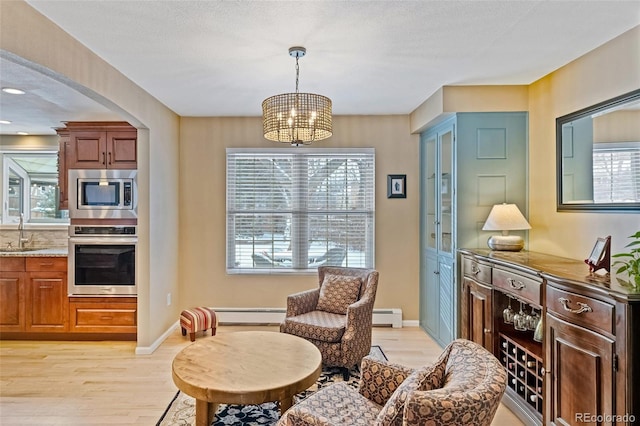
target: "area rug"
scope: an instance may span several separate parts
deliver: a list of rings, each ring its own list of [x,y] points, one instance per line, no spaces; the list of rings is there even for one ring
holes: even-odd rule
[[[276,402],[269,402],[258,405],[232,405],[220,404],[213,422],[211,426],[270,426],[275,424],[281,416]],[[155,426],[172,426],[193,425],[195,421],[195,399],[182,392],[178,391]],[[297,394],[294,398],[295,403],[299,402],[323,387],[335,382],[343,381],[342,371],[338,368],[325,367],[315,385],[307,390]],[[360,371],[355,367],[350,373],[350,378],[348,382],[349,386],[357,387],[360,377]],[[381,360],[388,360],[379,346],[372,346],[370,355]]]

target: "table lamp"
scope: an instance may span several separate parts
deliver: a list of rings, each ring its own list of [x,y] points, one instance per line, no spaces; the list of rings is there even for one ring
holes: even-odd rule
[[[494,235],[489,238],[487,242],[488,246],[493,250],[506,251],[520,251],[524,246],[524,242],[523,238],[517,235],[508,235],[509,230],[520,230],[531,229],[530,225],[515,204],[497,204],[493,206],[487,219],[482,229],[486,231],[502,231],[502,235]]]

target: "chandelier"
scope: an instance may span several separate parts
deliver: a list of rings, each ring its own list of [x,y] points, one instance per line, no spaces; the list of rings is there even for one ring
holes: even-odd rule
[[[332,136],[332,103],[330,99],[321,95],[309,93],[299,93],[299,68],[298,59],[306,55],[306,49],[302,47],[291,47],[288,54],[296,59],[296,88],[295,93],[288,93],[272,96],[264,100],[262,104],[263,116],[263,132],[266,139],[279,142],[289,143],[293,146],[297,146],[309,144],[314,141],[322,140]]]

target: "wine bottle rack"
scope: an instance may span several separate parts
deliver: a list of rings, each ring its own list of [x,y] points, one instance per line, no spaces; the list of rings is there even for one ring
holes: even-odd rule
[[[543,411],[543,382],[544,372],[542,359],[528,350],[505,334],[499,333],[500,345],[500,362],[504,365],[507,370],[508,378],[508,386],[535,411],[541,415]]]

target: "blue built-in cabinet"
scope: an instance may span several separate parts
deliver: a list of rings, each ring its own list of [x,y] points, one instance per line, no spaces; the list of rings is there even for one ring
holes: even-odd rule
[[[457,248],[486,248],[486,241],[494,232],[482,231],[482,227],[493,205],[501,203],[515,203],[528,218],[527,176],[528,130],[528,116],[526,112],[489,112],[485,113],[457,113],[422,133],[420,140],[421,240],[420,313],[419,325],[443,346],[459,336],[459,266]],[[510,231],[522,235],[527,242],[526,231]]]

